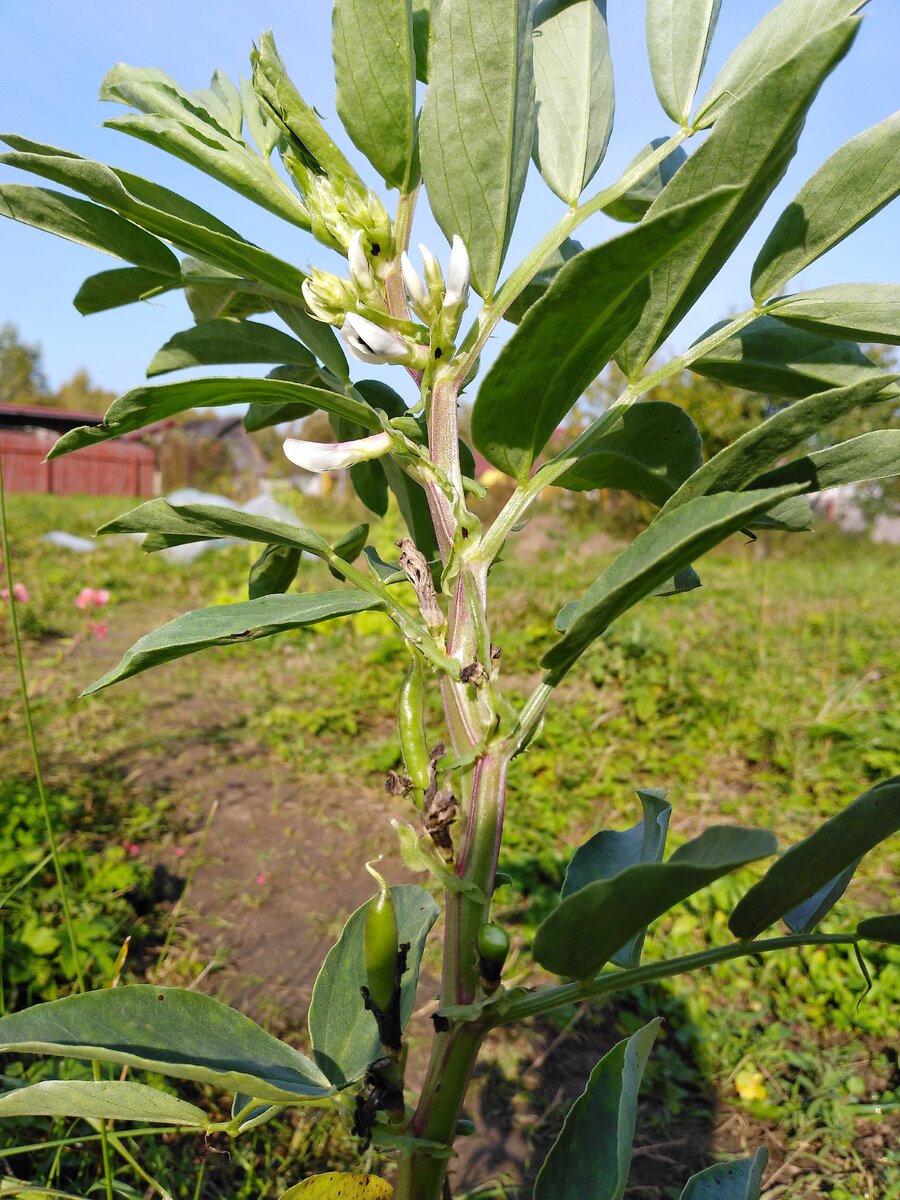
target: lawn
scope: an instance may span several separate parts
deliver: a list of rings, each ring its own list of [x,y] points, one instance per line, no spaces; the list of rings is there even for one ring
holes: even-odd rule
[[[124,539],[106,539],[83,557],[39,540],[54,527],[82,536],[127,507],[120,500],[10,497],[13,572],[31,594],[21,609],[39,744],[72,885],[79,940],[93,986],[109,983],[123,939],[133,937],[122,977],[194,985],[239,1004],[272,1030],[302,1042],[304,1013],[318,963],[349,910],[370,894],[361,864],[378,853],[396,854],[389,817],[409,818],[402,801],[385,796],[384,775],[398,763],[392,701],[404,667],[402,643],[379,614],[182,660],[81,701],[77,695],[143,633],[186,609],[244,599],[252,550],[236,545],[179,566]],[[826,531],[750,545],[738,537],[700,565],[704,588],[676,598],[647,601],[620,620],[564,685],[540,736],[514,766],[502,868],[513,880],[500,894],[516,946],[528,943],[536,917],[552,905],[573,848],[596,828],[629,826],[638,818],[635,786],[667,787],[674,807],[673,845],[718,820],[772,827],[786,843],[896,769],[900,729],[895,550]],[[815,951],[719,970],[635,996],[624,1010],[577,1011],[492,1041],[468,1105],[478,1132],[466,1141],[457,1173],[459,1191],[489,1177],[510,1188],[476,1193],[516,1197],[597,1057],[659,1007],[668,1020],[647,1076],[631,1197],[662,1200],[713,1154],[768,1145],[773,1168],[766,1197],[899,1197],[900,1072],[895,1041],[900,948],[868,946],[869,993],[852,954]],[[0,893],[3,921],[3,1004],[9,1008],[68,991],[72,974],[40,824],[6,625],[0,624]],[[616,547],[585,509],[567,515],[550,503],[513,542],[496,572],[495,637],[511,696],[524,698],[560,607],[596,576]],[[177,1197],[275,1196],[312,1164],[337,1163],[355,1150],[333,1122],[300,1118],[228,1148],[183,1140],[138,1151],[146,1169]],[[652,930],[645,957],[697,949],[724,927],[741,878],[708,888]],[[897,887],[896,854],[890,843],[870,856],[824,928],[846,928],[858,914],[887,911]],[[12,1174],[85,1195],[97,1175],[96,1157],[84,1150],[50,1149],[5,1159]],[[356,508],[283,497],[303,510],[303,522],[334,536],[364,518]],[[109,605],[88,616],[74,601],[84,586],[109,590]],[[303,563],[298,588],[339,586],[320,563]],[[391,517],[373,540],[386,558],[400,529]],[[0,1146],[22,1143],[25,1124],[8,1122]],[[120,1161],[123,1190],[149,1186]],[[64,1129],[31,1123],[26,1136],[53,1139]],[[396,855],[387,865],[394,879],[406,878]],[[103,638],[89,624],[109,623]]]

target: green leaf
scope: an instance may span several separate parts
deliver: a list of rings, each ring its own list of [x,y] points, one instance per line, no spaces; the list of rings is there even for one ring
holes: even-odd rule
[[[768,1151],[764,1148],[759,1148],[753,1157],[726,1163],[718,1163],[692,1176],[681,1194],[680,1200],[759,1200],[763,1173],[768,1160]]]
[[[334,1091],[325,1077],[307,1057],[265,1031],[241,1013],[201,993],[178,988],[137,984],[74,995],[33,1007],[0,1019],[0,1048],[5,1052],[47,1054],[127,1065],[165,1075],[213,1084],[226,1091],[242,1090],[260,1099],[298,1102],[324,1099]]]
[[[775,853],[777,839],[768,831],[728,826],[713,826],[677,850],[665,863],[641,863],[628,867],[611,878],[594,881],[565,899],[538,928],[533,947],[534,958],[541,966],[559,975],[585,980],[592,978],[622,946],[660,916],[710,883],[746,864]]]
[[[816,928],[845,892],[862,858],[857,858],[844,870],[826,883],[810,897],[795,908],[784,914],[784,921],[793,933],[806,933]]]
[[[173,336],[155,355],[147,369],[148,378],[176,370],[211,364],[234,363],[274,363],[297,364],[317,371],[316,360],[306,347],[288,335],[266,324],[231,318],[222,318],[198,324]]]
[[[339,537],[332,544],[332,551],[339,557],[349,564],[353,563],[362,552],[368,538],[369,528],[368,524],[363,523],[355,526]]]
[[[206,1114],[194,1105],[146,1085],[127,1081],[47,1080],[0,1095],[0,1118],[19,1116],[61,1116],[74,1118],[137,1121],[149,1124],[173,1124],[203,1128],[210,1123]]]
[[[226,270],[270,285],[290,301],[300,295],[300,288],[305,276],[303,272],[243,239],[204,210],[167,189],[133,175],[55,148],[12,135],[3,135],[0,140],[13,147],[13,152],[0,155],[0,162],[41,175],[82,193],[152,233],[167,240],[184,252],[194,254]]]
[[[690,370],[729,385],[784,396],[806,396],[828,388],[844,387],[870,379],[883,378],[883,371],[864,355],[855,343],[823,336],[791,327],[769,316],[762,316],[691,364]]]
[[[865,284],[840,284],[778,298],[768,305],[766,311],[785,322],[816,333],[884,344],[900,344],[900,285],[869,283]]]
[[[196,407],[212,407],[251,402],[273,404],[288,402],[302,403],[346,416],[370,431],[380,430],[380,424],[369,406],[354,399],[329,390],[277,379],[246,379],[228,377],[191,380],[134,389],[115,400],[100,425],[79,427],[63,435],[48,454],[49,459],[119,436]]]
[[[634,223],[641,221],[653,203],[676,172],[688,159],[682,147],[678,146],[660,163],[616,199],[603,207],[602,212],[619,221]],[[666,142],[667,138],[656,138],[644,147],[626,168],[626,173]]]
[[[900,376],[885,375],[844,388],[836,388],[801,399],[782,409],[715,455],[683,482],[674,495],[664,506],[663,512],[668,513],[697,496],[724,491],[738,491],[749,485],[768,466],[799,447],[810,438],[820,433],[830,423],[839,419],[859,407],[878,402],[885,388]]]
[[[260,35],[259,45],[250,53],[253,72],[253,87],[263,110],[267,117],[274,122],[288,139],[292,148],[315,173],[346,179],[364,188],[363,182],[323,126],[314,108],[306,103],[289,77],[275,44],[273,34],[269,31]]]
[[[877,430],[810,454],[760,476],[750,486],[764,488],[777,487],[789,484],[800,484],[805,492],[817,492],[844,485],[897,476],[900,472],[900,429],[890,430]]]
[[[622,1200],[627,1185],[637,1113],[637,1098],[642,1076],[661,1022],[656,1018],[629,1038],[620,1042],[602,1058],[592,1072],[584,1092],[571,1107],[558,1137],[549,1151],[535,1183],[534,1200]]]
[[[547,682],[554,686],[590,644],[601,635],[614,619],[707,551],[796,491],[783,488],[762,492],[724,493],[714,496],[700,496],[672,512],[658,515],[651,524],[593,583],[579,603],[579,609],[562,638],[543,656],[542,665],[548,669]]]
[[[143,671],[212,646],[239,644],[292,629],[303,628],[349,614],[382,608],[382,602],[361,591],[337,590],[321,593],[271,595],[243,602],[190,611],[145,635],[128,650],[116,666],[84,691],[82,695],[89,695]]]
[[[165,535],[171,545],[226,537],[302,549],[319,557],[328,557],[329,543],[318,533],[279,520],[217,505],[202,504],[172,505],[162,497],[147,502],[103,525],[97,531],[97,536],[125,533],[155,533]]]
[[[0,214],[28,225],[136,264],[140,267],[169,276],[180,275],[178,260],[159,239],[108,209],[84,200],[47,189],[15,184],[2,184],[0,188]]]
[[[729,922],[730,931],[741,940],[752,939],[780,918],[807,900],[854,862],[900,828],[900,775],[876,785],[802,841],[785,851],[762,879],[744,895],[732,913]]]
[[[858,923],[856,931],[857,937],[869,940],[880,941],[895,945],[900,945],[900,915],[894,914],[890,914],[864,919]]]
[[[534,84],[532,64],[532,0],[495,0],[488,6],[481,0],[441,0],[432,13],[433,52],[431,57],[429,85],[422,108],[420,127],[422,169],[433,214],[448,240],[458,233],[466,244],[471,262],[473,287],[487,300],[493,294],[521,199],[530,158],[534,126]]]
[[[248,580],[248,598],[252,600],[268,595],[286,593],[295,579],[301,563],[302,552],[299,548],[276,544],[267,544],[260,556],[251,567]]]
[[[336,377],[343,381],[349,381],[349,369],[346,356],[334,331],[331,327],[313,318],[306,310],[295,305],[279,302],[272,305],[275,313]]]
[[[245,428],[250,432],[280,424],[301,421],[316,410],[316,405],[292,402],[275,404],[251,402],[248,406],[243,419]],[[327,387],[330,381],[327,376],[318,366],[313,370],[292,365],[273,368],[267,378],[319,387],[324,381]]]
[[[833,31],[864,6],[867,0],[784,0],[770,11],[730,55],[699,106],[693,122],[696,128],[702,129],[721,119],[724,111],[738,103],[751,91],[761,76],[778,70],[795,56],[804,52],[821,34]]]
[[[537,111],[532,156],[544,180],[555,194],[571,205],[575,204],[604,158],[612,129],[614,113],[614,86],[607,25],[606,0],[539,0],[534,12],[533,62]]]
[[[693,567],[688,567],[681,570],[658,586],[653,591],[649,593],[649,597],[663,597],[682,594],[700,587],[702,583]],[[575,617],[581,606],[581,600],[573,600],[566,603],[559,611],[555,619],[554,627],[559,633],[564,633]]]
[[[504,313],[504,319],[518,325],[528,308],[544,295],[563,265],[585,249],[576,239],[566,238],[562,244],[548,256],[541,268]]]
[[[579,848],[568,865],[561,892],[562,901],[595,880],[608,879],[628,867],[641,863],[662,861],[672,806],[666,800],[666,789],[637,789],[637,793],[643,809],[643,819],[626,831],[601,830]],[[611,956],[611,962],[623,967],[634,967],[639,965],[646,929]]]
[[[804,268],[840,242],[889,203],[900,191],[900,111],[854,137],[832,155],[808,181],[778,219],[755,261],[752,274],[752,296],[760,304],[780,290]]]
[[[696,91],[706,60],[718,18],[721,0],[648,0],[646,26],[649,57],[654,86],[663,109],[669,117],[679,125],[687,124]]]
[[[221,317],[235,317],[240,318],[272,310],[273,303],[271,290],[255,281],[241,278],[212,264],[190,256],[182,260],[182,270],[185,299],[196,323]]]
[[[279,216],[304,229],[310,228],[309,216],[295,193],[242,139],[243,114],[240,96],[232,83],[219,71],[214,75],[211,87],[191,94],[185,93],[172,78],[157,70],[130,66],[120,63],[109,72],[101,85],[99,99],[137,108],[142,115],[131,114],[104,122],[105,126],[128,134],[175,155]]]
[[[412,19],[416,73],[417,79],[424,83],[428,83],[429,73],[431,26],[431,0],[412,0]]]
[[[243,115],[252,138],[267,163],[281,136],[279,126],[269,117],[267,108],[264,111],[250,81],[241,75],[240,82],[240,91]]]
[[[335,0],[332,27],[338,114],[353,142],[390,186],[409,191],[414,156],[415,126],[415,61],[411,0]]]
[[[807,112],[826,77],[848,51],[860,22],[853,20],[812,40],[798,55],[765,75],[718,119],[712,133],[673,178],[648,211],[649,218],[718,187],[734,187],[728,202],[685,242],[652,274],[650,299],[639,324],[619,354],[619,361],[629,378],[634,377],[699,298],[738,245],[783,176],[795,152]]]
[[[127,267],[103,271],[87,278],[81,285],[73,301],[75,308],[83,315],[88,315],[133,303],[182,286],[182,274],[166,274],[140,267]]]
[[[660,507],[702,466],[702,439],[691,418],[678,406],[667,402],[645,401],[618,409],[614,423],[608,424],[589,452],[577,460],[573,467],[555,481],[556,486],[578,491],[610,487],[631,491]]]
[[[308,1020],[314,1058],[319,1067],[337,1088],[344,1087],[363,1076],[368,1066],[381,1053],[378,1032],[373,1014],[364,1008],[359,989],[367,982],[364,942],[365,919],[371,901],[367,901],[350,916],[337,942],[328,953],[314,985]],[[398,926],[398,942],[410,944],[406,971],[401,982],[401,1022],[405,1026],[414,1008],[419,969],[426,938],[440,911],[426,890],[415,883],[391,887],[391,895]]]
[[[472,436],[477,447],[493,465],[523,482],[550,436],[592,380],[596,378],[640,318],[647,299],[649,273],[728,202],[731,194],[717,191],[694,202],[687,203],[572,259],[560,269],[544,296],[529,309],[482,382],[472,413]]]

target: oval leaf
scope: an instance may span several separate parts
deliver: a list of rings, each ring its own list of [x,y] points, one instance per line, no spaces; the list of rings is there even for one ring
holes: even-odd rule
[[[793,933],[805,933],[813,930],[830,911],[845,892],[861,859],[856,859],[842,872],[823,886],[812,896],[794,909],[784,914],[784,921]]]
[[[194,1081],[212,1083],[227,1091],[243,1091],[258,1098],[283,1101],[320,1100],[334,1092],[326,1079],[307,1057],[270,1035],[243,1014],[200,993],[184,989],[136,984],[70,996],[0,1018],[0,1050],[21,1053],[38,1053],[122,1064]]]
[[[883,378],[884,372],[864,355],[855,343],[828,337],[789,326],[770,316],[762,316],[691,364],[692,371],[732,386],[784,396],[807,396],[827,388],[845,387],[867,380]]]
[[[592,1072],[585,1090],[568,1111],[562,1130],[549,1152],[535,1183],[534,1200],[622,1200],[627,1185],[637,1113],[638,1092],[645,1067],[661,1022],[656,1018],[629,1038],[620,1042],[602,1058]]]
[[[764,468],[791,452],[835,421],[858,407],[879,401],[886,387],[900,377],[887,375],[845,388],[832,389],[794,402],[739,438],[710,459],[682,483],[662,511],[669,512],[697,496],[722,491],[739,491],[758,477]]]
[[[206,1114],[194,1105],[146,1085],[127,1081],[48,1080],[0,1095],[0,1118],[16,1116],[61,1116],[74,1118],[137,1121],[149,1124],[163,1123],[204,1128],[210,1123]]]
[[[734,935],[743,940],[752,939],[780,918],[814,895],[850,865],[900,828],[900,775],[874,786],[804,840],[789,848],[739,902],[731,915],[729,927]]]
[[[779,298],[768,305],[766,311],[791,324],[816,333],[884,344],[900,344],[900,285],[871,283],[867,284],[839,284]]]
[[[159,239],[108,209],[97,204],[48,189],[14,184],[2,184],[0,188],[0,214],[26,224],[167,276],[180,276],[179,264],[175,256]]]
[[[881,941],[889,944],[900,945],[900,914],[888,914],[881,916],[868,918],[858,923],[856,933],[858,937],[870,940]]]
[[[279,1200],[391,1200],[394,1194],[393,1189],[389,1183],[379,1177],[367,1174],[351,1174],[339,1172],[329,1172],[309,1177],[280,1195]]]
[[[100,272],[87,278],[81,285],[73,300],[73,305],[81,315],[88,315],[133,303],[182,286],[181,272],[166,274],[140,267],[126,267]]]
[[[702,466],[702,439],[691,418],[678,406],[667,402],[646,401],[619,409],[615,421],[605,425],[603,433],[592,445],[590,452],[578,459],[572,468],[555,481],[555,486],[580,491],[596,488],[613,487],[631,491],[659,507]]]
[[[111,439],[196,407],[215,407],[248,402],[275,404],[290,402],[302,403],[347,417],[371,431],[381,430],[380,422],[370,406],[360,401],[323,388],[300,384],[280,379],[208,378],[137,388],[118,398],[112,405],[99,425],[78,427],[63,435],[50,451],[48,458],[54,458],[81,448]]]
[[[769,1156],[766,1148],[759,1148],[753,1157],[728,1163],[719,1163],[691,1177],[681,1195],[680,1200],[759,1200],[763,1173]]]
[[[652,921],[712,882],[746,864],[775,853],[777,840],[769,831],[727,826],[714,826],[681,847],[664,863],[642,863],[627,868],[611,878],[594,881],[565,899],[538,928],[533,947],[535,961],[556,974],[582,980],[591,979],[628,940],[645,930]]]
[[[294,547],[268,544],[250,569],[248,581],[248,598],[252,600],[266,595],[286,593],[295,579],[301,563],[302,551]]]
[[[125,653],[117,666],[83,691],[82,695],[89,695],[143,671],[213,646],[233,645],[294,629],[303,628],[339,617],[381,608],[382,602],[361,591],[337,590],[321,593],[271,595],[243,602],[190,611],[144,636]]]
[[[308,1021],[315,1062],[336,1087],[342,1088],[363,1077],[370,1063],[381,1054],[378,1032],[374,1016],[364,1008],[359,988],[367,983],[364,942],[365,920],[371,901],[367,901],[350,916],[337,943],[329,951],[314,985]],[[428,892],[417,884],[392,886],[391,893],[398,925],[398,944],[410,943],[406,970],[401,983],[401,1021],[404,1026],[413,1011],[420,963],[427,935],[440,911]]]
[[[900,429],[890,430],[877,430],[810,454],[764,474],[751,484],[750,488],[781,486],[794,483],[802,486],[804,492],[814,493],[831,488],[900,475]]]
[[[697,201],[686,203],[602,245],[580,253],[561,268],[543,297],[530,308],[482,383],[472,413],[472,434],[475,444],[493,465],[524,482],[538,455],[559,424],[639,320],[647,298],[647,275],[727,203],[731,193],[716,191]]]
[[[677,146],[665,159],[625,192],[602,209],[605,214],[619,221],[634,223],[641,221],[653,203],[676,172],[688,159],[683,147]],[[652,140],[628,165],[626,173],[650,154],[664,144],[667,139],[659,138]]]
[[[147,369],[147,376],[152,377],[176,370],[211,364],[236,363],[269,363],[302,365],[314,371],[317,367],[316,360],[306,347],[285,333],[262,323],[230,318],[221,318],[200,323],[187,330],[175,334],[155,355]]]
[[[443,0],[432,11],[433,51],[430,58],[429,85],[422,109],[420,127],[422,169],[432,210],[447,239],[460,234],[470,254],[473,286],[486,299],[493,294],[523,192],[531,152],[534,124],[534,85],[532,65],[532,0],[493,0],[489,7],[480,0]]]
[[[785,173],[795,152],[808,110],[826,77],[849,50],[859,22],[850,20],[837,29],[822,34],[782,66],[763,75],[738,103],[731,105],[717,121],[709,137],[677,172],[647,214],[649,218],[717,187],[728,186],[735,188],[728,202],[687,240],[652,274],[650,299],[639,324],[617,357],[628,376],[633,379],[694,304],[730,256]]]
[[[800,271],[842,240],[891,201],[900,191],[900,111],[853,138],[832,155],[810,179],[780,216],[755,261],[752,274],[752,296],[760,304],[780,290]]]
[[[540,0],[534,11],[534,60],[535,96],[537,107],[533,158],[543,178],[554,193],[569,204],[575,204],[604,158],[612,129],[614,113],[613,67],[610,53],[605,0]]]
[[[648,0],[646,24],[650,66],[656,92],[665,113],[680,125],[686,124],[711,43],[718,18],[721,0]]]
[[[415,60],[411,1],[405,0],[335,0],[332,27],[338,114],[353,142],[365,155],[389,186],[408,190],[412,174],[415,133]]]
[[[547,682],[554,686],[596,637],[601,635],[614,619],[721,541],[793,494],[796,489],[774,489],[765,493],[725,493],[715,496],[700,496],[671,513],[657,516],[651,524],[594,582],[579,603],[579,608],[563,636],[543,657],[542,664],[548,669]]]
[[[642,862],[662,862],[671,811],[664,789],[636,789],[643,808],[643,819],[628,830],[622,831],[601,830],[579,848],[568,865],[561,893],[563,900],[595,880],[610,878],[626,868]],[[645,934],[644,930],[611,957],[611,962],[624,967],[633,967],[639,964]]]

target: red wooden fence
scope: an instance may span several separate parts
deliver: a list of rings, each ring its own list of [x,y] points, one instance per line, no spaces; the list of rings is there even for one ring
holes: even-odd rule
[[[54,435],[0,428],[0,449],[5,487],[10,492],[24,492],[69,495],[73,494],[147,496],[152,495],[156,456],[151,448],[133,443],[112,442],[84,448],[64,457],[48,462],[43,461],[55,439]]]

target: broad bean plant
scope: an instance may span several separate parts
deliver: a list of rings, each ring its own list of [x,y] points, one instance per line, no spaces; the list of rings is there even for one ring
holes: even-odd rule
[[[809,528],[808,492],[897,474],[900,430],[881,430],[831,445],[828,423],[900,392],[857,343],[900,343],[900,286],[858,282],[784,293],[792,278],[887,204],[900,191],[900,113],[854,136],[809,177],[760,243],[746,305],[671,359],[659,351],[737,247],[790,166],[810,105],[852,46],[863,18],[861,0],[782,0],[731,53],[699,102],[696,95],[718,17],[719,0],[647,0],[647,47],[656,94],[670,126],[617,177],[596,187],[613,123],[615,91],[604,0],[334,0],[333,47],[339,119],[372,171],[361,176],[292,81],[269,33],[262,35],[239,87],[218,71],[207,88],[189,92],[160,70],[117,65],[102,82],[101,97],[127,109],[106,124],[183,159],[316,239],[342,260],[334,273],[282,261],[183,196],[136,175],[18,135],[6,135],[2,162],[69,190],[2,183],[0,212],[117,257],[126,264],[87,278],[74,300],[81,313],[95,313],[181,289],[196,322],[155,354],[148,376],[209,363],[272,364],[267,377],[191,379],[139,387],[114,401],[101,423],[64,434],[50,454],[71,453],[193,408],[247,403],[248,430],[327,412],[335,442],[285,441],[286,456],[310,472],[348,467],[358,498],[378,517],[393,497],[409,530],[388,562],[370,545],[366,524],[333,541],[308,528],[211,505],[149,501],[102,527],[99,534],[144,533],[146,551],[226,536],[261,545],[245,601],[189,612],[142,637],[87,695],[179,657],[370,611],[400,630],[408,655],[397,707],[402,766],[390,775],[388,803],[405,858],[429,885],[387,883],[372,864],[375,896],[352,914],[319,971],[308,1016],[309,1056],[229,1007],[195,991],[138,984],[78,994],[0,1020],[0,1050],[81,1058],[215,1085],[234,1096],[231,1119],[214,1124],[198,1106],[130,1079],[44,1082],[0,1096],[0,1116],[41,1113],[239,1135],[289,1105],[336,1109],[359,1138],[396,1156],[385,1177],[341,1172],[299,1181],[284,1195],[437,1200],[452,1194],[454,1143],[468,1084],[485,1037],[496,1028],[727,960],[815,945],[900,942],[900,915],[874,916],[843,932],[816,932],[865,854],[900,827],[900,779],[877,783],[800,843],[780,849],[772,832],[717,823],[666,856],[670,805],[663,789],[640,787],[633,827],[599,831],[573,854],[558,901],[518,963],[516,987],[503,982],[509,936],[492,913],[508,783],[562,681],[622,613],[653,596],[657,605],[698,586],[697,560],[725,539]],[[504,694],[501,648],[491,636],[491,567],[549,484],[575,491],[616,488],[640,495],[656,515],[585,591],[561,608],[544,657],[516,670],[539,681],[521,705]],[[601,1058],[540,1169],[534,1200],[620,1200],[627,1188],[639,1084],[660,1023],[655,1019]],[[681,408],[651,399],[653,386],[686,370],[772,396],[771,416],[706,462],[697,429]],[[774,856],[728,917],[731,940],[687,956],[640,959],[649,925],[714,879]],[[423,952],[440,917],[444,942],[429,1058],[408,1072],[408,1033]],[[530,253],[503,273],[530,162],[566,209]],[[682,1200],[758,1198],[766,1154],[711,1167],[685,1182]],[[615,360],[626,381],[619,398],[561,451],[547,448],[589,383]],[[471,443],[515,487],[492,522],[480,521],[473,455],[457,429],[462,391],[471,399]],[[422,189],[448,246],[411,249],[416,204]],[[412,404],[380,378],[353,379],[348,364],[393,364],[416,384]],[[304,591],[301,555],[323,559],[341,582],[329,591]],[[622,223],[622,232],[586,248],[573,235],[599,211]],[[481,376],[481,352],[505,319],[509,336]],[[432,694],[440,694],[441,723],[425,722]]]

